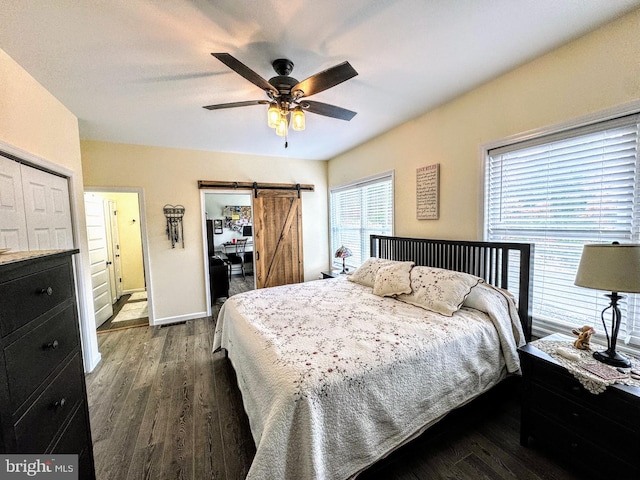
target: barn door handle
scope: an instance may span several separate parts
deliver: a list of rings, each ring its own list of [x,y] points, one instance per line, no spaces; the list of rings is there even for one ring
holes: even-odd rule
[[[260,256],[259,251],[256,251],[256,261],[259,261],[260,260]]]

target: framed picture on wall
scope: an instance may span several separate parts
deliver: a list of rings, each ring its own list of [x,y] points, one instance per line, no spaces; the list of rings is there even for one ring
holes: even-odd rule
[[[215,219],[213,220],[214,234],[222,234],[223,232],[223,221],[220,219]]]

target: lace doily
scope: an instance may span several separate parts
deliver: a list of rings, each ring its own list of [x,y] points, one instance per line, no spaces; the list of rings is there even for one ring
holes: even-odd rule
[[[594,394],[599,394],[606,390],[606,387],[616,383],[634,386],[640,388],[640,380],[636,380],[628,376],[626,378],[607,380],[592,373],[581,367],[580,364],[598,362],[593,357],[593,350],[582,350],[576,349],[571,341],[560,341],[541,339],[531,342],[533,346],[546,353],[556,360],[572,374],[581,384],[585,389]],[[580,359],[575,361],[566,358],[556,353],[558,348],[568,349],[573,353],[580,355]],[[640,363],[637,359],[631,358],[632,368],[640,371]],[[615,372],[615,367],[608,367],[613,369]]]

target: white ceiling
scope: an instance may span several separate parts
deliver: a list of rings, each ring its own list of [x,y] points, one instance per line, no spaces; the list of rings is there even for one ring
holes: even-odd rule
[[[313,159],[328,159],[374,137],[540,55],[640,6],[640,0],[220,0],[216,1],[160,0],[2,0],[0,11],[0,47],[52,93],[79,118],[81,138],[135,144]],[[267,99],[265,93],[211,56],[210,52],[228,52],[267,80],[275,75],[270,61],[286,56],[296,64],[291,75],[300,80],[348,59],[360,75],[310,98],[359,112],[351,122],[308,114],[306,131],[290,133],[288,149],[266,124],[266,105],[211,111],[201,108],[208,104]]]

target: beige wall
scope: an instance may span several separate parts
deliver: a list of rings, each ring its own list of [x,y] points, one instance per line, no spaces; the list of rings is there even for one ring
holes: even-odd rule
[[[478,239],[482,230],[482,159],[479,152],[483,144],[517,134],[559,123],[640,99],[640,9],[588,35],[515,70],[375,139],[329,161],[329,187],[336,186],[381,172],[395,169],[395,233],[399,235],[438,238]],[[416,169],[434,163],[441,163],[440,220],[416,220],[415,181]]]
[[[91,281],[88,268],[89,264],[83,192],[83,183],[77,118],[12,59],[4,51],[0,50],[0,148],[37,165],[71,176],[71,204],[75,219],[74,225],[76,245],[82,251],[76,258],[79,274],[78,282],[83,348],[86,370],[92,370],[99,360],[91,295]]]
[[[131,293],[135,291],[140,291],[145,289],[144,267],[143,262],[138,195],[134,193],[112,192],[100,192],[96,194],[103,198],[116,202],[117,215],[116,216],[118,228],[123,293]]]
[[[303,192],[303,227],[305,280],[315,279],[328,264],[327,162],[288,159],[118,144],[104,142],[82,141],[81,146],[85,185],[89,187],[141,187],[144,192],[150,262],[150,286],[155,322],[173,321],[202,315],[206,310],[203,234],[204,214],[201,203],[201,194],[197,186],[197,180],[247,181],[315,184],[315,192]],[[162,208],[167,204],[182,204],[186,210],[184,221],[185,249],[178,245],[173,250],[165,232],[165,219]]]

